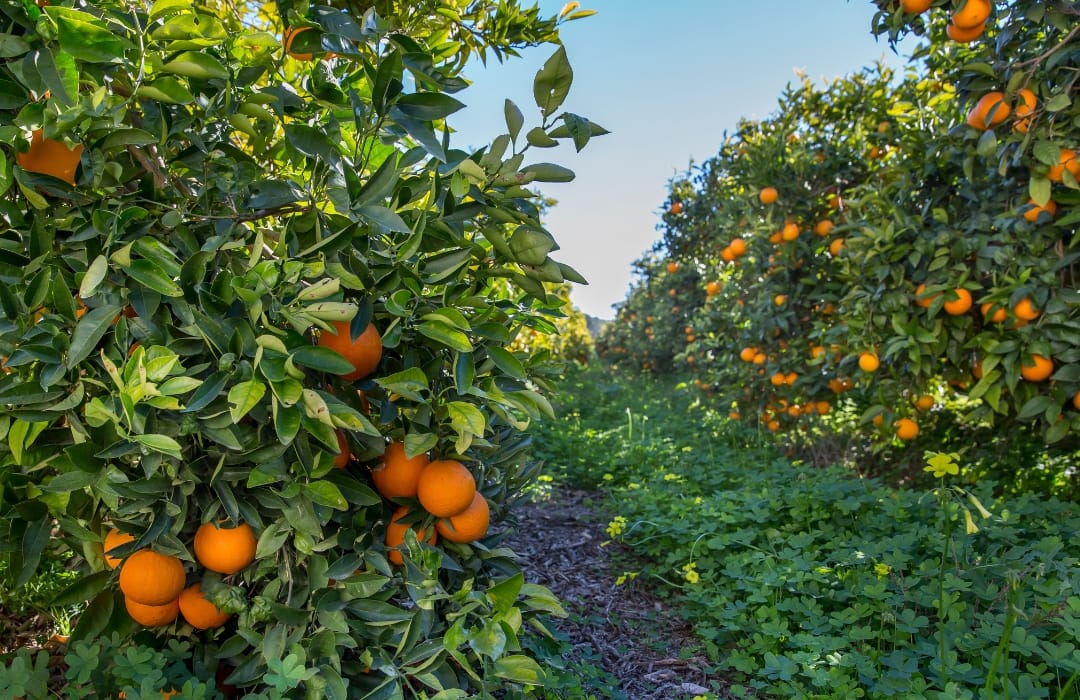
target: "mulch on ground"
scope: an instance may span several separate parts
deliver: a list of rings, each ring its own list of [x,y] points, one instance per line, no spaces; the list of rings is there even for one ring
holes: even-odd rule
[[[619,686],[610,697],[634,700],[672,700],[706,693],[711,681],[721,679],[698,649],[690,627],[667,604],[648,592],[649,582],[640,578],[617,587],[616,579],[622,572],[615,561],[633,554],[617,543],[601,546],[610,539],[605,532],[607,519],[598,512],[599,494],[560,488],[547,499],[521,504],[513,510],[518,523],[505,541],[518,555],[528,581],[549,587],[560,599],[571,617],[555,621],[555,626],[570,639],[573,649],[571,659],[596,665],[618,679]]]

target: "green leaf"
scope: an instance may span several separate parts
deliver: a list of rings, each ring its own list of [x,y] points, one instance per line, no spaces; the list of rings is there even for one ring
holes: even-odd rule
[[[61,50],[55,54],[45,50],[38,50],[32,55],[35,67],[42,80],[48,87],[54,98],[66,106],[73,105],[78,94],[79,74],[74,58],[69,54]]]
[[[196,79],[219,79],[223,80],[229,78],[229,73],[225,66],[215,58],[207,53],[186,50],[161,67],[162,71]]]
[[[52,524],[52,518],[47,516],[28,522],[22,539],[21,556],[22,561],[20,569],[15,581],[15,586],[19,587],[27,583],[33,576],[37,570],[43,551],[51,538]]]
[[[1055,166],[1059,163],[1060,157],[1060,147],[1055,143],[1048,141],[1041,140],[1035,142],[1032,147],[1032,153],[1036,160],[1048,166]]]
[[[1022,420],[1026,420],[1043,413],[1055,403],[1051,397],[1039,395],[1026,402],[1020,410],[1017,417]]]
[[[96,291],[98,286],[104,279],[108,271],[108,262],[104,255],[97,255],[87,269],[80,284],[79,293],[80,298],[87,299],[93,296]]]
[[[396,102],[395,107],[410,118],[426,121],[432,121],[442,119],[456,112],[465,107],[463,103],[448,95],[435,92],[420,92],[400,96]]]
[[[406,459],[409,459],[434,449],[438,443],[438,436],[433,433],[410,433],[405,436],[404,442]]]
[[[425,400],[420,392],[429,390],[428,378],[420,368],[414,367],[385,377],[376,379],[376,383],[388,392],[395,393],[415,401],[421,402]]]
[[[573,72],[566,55],[565,46],[560,46],[537,73],[534,80],[533,88],[535,103],[545,117],[550,116],[559,109],[568,94],[573,78]]]
[[[417,326],[417,330],[422,334],[452,349],[462,352],[471,352],[473,348],[467,335],[463,332],[445,323],[438,321],[425,321]]]
[[[111,575],[111,571],[100,571],[79,578],[62,590],[49,602],[52,607],[68,607],[82,604],[89,600],[105,589]]]
[[[1042,206],[1050,199],[1052,192],[1051,182],[1046,177],[1038,177],[1032,176],[1029,182],[1029,196]]]
[[[306,484],[304,488],[306,493],[311,500],[315,503],[341,511],[348,510],[349,504],[346,500],[337,486],[329,481],[321,480]]]
[[[544,674],[540,666],[532,658],[522,655],[510,655],[497,659],[494,663],[495,676],[517,683],[528,685],[542,685],[544,681]]]
[[[98,594],[80,614],[78,621],[69,638],[69,644],[74,644],[81,640],[92,640],[100,636],[102,632],[106,629],[114,611],[114,605],[116,593],[112,587],[108,587]]]
[[[499,346],[488,346],[487,351],[488,355],[499,369],[508,375],[520,380],[524,380],[527,378],[523,367],[520,361],[509,351]]]
[[[194,98],[187,86],[175,78],[166,76],[156,79],[152,83],[140,85],[136,93],[141,97],[169,104],[187,105],[193,102]]]
[[[131,43],[122,37],[117,35],[115,29],[109,27],[92,15],[80,11],[49,4],[44,11],[57,23],[59,40],[61,48],[76,59],[94,63],[109,63],[119,61],[127,49],[131,48]]]
[[[227,394],[230,405],[230,416],[234,424],[238,423],[246,414],[256,406],[266,393],[266,385],[257,380],[253,379],[234,385]]]
[[[536,266],[543,264],[549,254],[555,247],[555,241],[549,234],[526,226],[521,226],[515,232],[509,242],[509,247],[514,256],[514,260],[522,264]]]
[[[1058,94],[1051,98],[1046,104],[1046,110],[1053,113],[1065,110],[1071,106],[1071,98],[1066,94]]]
[[[66,365],[69,369],[73,369],[92,353],[107,331],[112,327],[114,318],[121,312],[121,308],[115,304],[110,304],[90,310],[80,318],[73,332]]]
[[[411,233],[412,230],[398,214],[386,207],[375,205],[367,205],[359,208],[357,213],[368,222],[386,229],[391,232]]]
[[[144,259],[137,259],[122,268],[128,276],[146,287],[165,296],[172,297],[183,297],[183,289],[152,261]]]
[[[504,114],[505,120],[509,134],[512,140],[516,142],[521,129],[524,123],[524,117],[521,111],[514,102],[509,99],[505,99],[504,106]]]
[[[161,453],[178,459],[182,459],[182,452],[180,444],[172,438],[165,435],[157,434],[134,434],[130,436],[131,440],[153,451]]]
[[[575,173],[565,167],[550,163],[535,163],[523,167],[521,171],[524,174],[532,177],[535,181],[544,182],[555,182],[559,183],[572,181],[575,177]]]
[[[294,363],[323,372],[338,375],[343,375],[354,371],[355,367],[340,354],[328,348],[317,346],[303,346],[293,350],[290,356]]]
[[[558,146],[558,142],[544,131],[542,127],[535,127],[527,132],[526,137],[527,142],[534,147],[547,148]]]
[[[502,581],[488,589],[487,596],[492,603],[497,613],[504,616],[514,605],[525,582],[523,574],[519,572],[515,575]]]
[[[452,427],[460,434],[467,433],[479,436],[484,434],[486,426],[486,420],[483,414],[475,405],[460,401],[454,401],[446,404]]]

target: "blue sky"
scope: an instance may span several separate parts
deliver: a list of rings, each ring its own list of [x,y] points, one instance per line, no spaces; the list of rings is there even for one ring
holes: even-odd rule
[[[611,305],[623,298],[631,281],[630,264],[658,239],[657,224],[670,179],[717,152],[725,130],[732,131],[740,117],[760,118],[774,112],[781,91],[800,68],[815,82],[852,72],[879,59],[897,67],[906,61],[869,34],[874,5],[868,0],[819,0],[813,4],[796,0],[592,0],[581,5],[599,14],[564,25],[562,36],[574,73],[574,85],[562,109],[585,116],[613,132],[590,142],[581,154],[568,147],[530,151],[525,162],[550,161],[567,166],[578,174],[573,183],[543,185],[544,194],[559,200],[546,222],[562,249],[553,257],[574,267],[591,282],[574,290],[572,299],[583,311],[607,319],[613,315]],[[486,69],[478,61],[466,74],[475,84],[457,95],[468,107],[450,118],[458,146],[480,146],[506,130],[502,102],[509,96],[526,114],[526,130],[540,123],[531,93],[532,77],[554,49],[545,45],[501,65],[491,59]],[[539,2],[544,14],[556,14],[565,2]]]

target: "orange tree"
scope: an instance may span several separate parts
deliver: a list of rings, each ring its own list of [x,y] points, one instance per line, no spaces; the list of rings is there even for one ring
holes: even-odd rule
[[[695,360],[699,381],[721,391],[736,413],[797,440],[814,439],[818,415],[843,405],[862,444],[876,450],[897,448],[940,437],[998,446],[1011,435],[1054,444],[1058,456],[1075,451],[1080,423],[1080,337],[1077,333],[1073,235],[1080,163],[1074,159],[1076,10],[1037,2],[998,3],[954,0],[914,13],[920,3],[879,2],[874,30],[895,39],[910,31],[927,37],[914,56],[919,65],[898,78],[872,68],[819,90],[806,83],[786,92],[775,115],[759,123],[745,123],[693,176],[671,184],[679,213],[667,212],[658,251],[702,270],[697,300],[706,303],[694,322],[696,344],[677,334],[664,340],[671,356]],[[1017,482],[1045,471],[1045,486],[1061,488],[1062,468],[1024,470]]]
[[[561,46],[537,74],[533,88],[539,117],[531,126],[515,103],[505,104],[506,132],[473,153],[452,147],[445,119],[465,105],[451,95],[468,85],[462,73],[473,56],[513,56],[521,47],[558,42],[558,24],[590,14],[571,3],[553,18],[509,0],[252,4],[118,1],[46,3],[0,2],[6,32],[0,35],[0,274],[0,436],[0,543],[15,587],[31,580],[42,558],[63,557],[86,575],[60,597],[65,604],[88,602],[71,637],[83,650],[70,660],[69,695],[213,692],[213,676],[256,697],[458,697],[466,689],[520,698],[544,678],[519,638],[540,612],[559,608],[542,588],[525,584],[507,552],[475,541],[537,471],[524,455],[530,418],[549,413],[541,362],[508,348],[524,327],[546,328],[547,284],[581,279],[548,255],[558,247],[540,219],[542,201],[527,184],[572,179],[573,172],[530,156],[565,139],[580,148],[603,129],[563,109],[573,72]],[[132,634],[141,643],[179,656],[180,664],[109,675],[127,655],[101,654],[97,639],[122,645]],[[388,473],[393,489],[373,487],[369,467]]]

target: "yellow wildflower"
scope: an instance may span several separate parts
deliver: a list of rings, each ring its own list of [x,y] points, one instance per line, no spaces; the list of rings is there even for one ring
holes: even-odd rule
[[[941,453],[927,452],[927,465],[923,470],[927,472],[932,472],[934,477],[939,479],[949,475],[955,475],[959,474],[959,466],[955,463],[959,456],[957,453]]]
[[[879,579],[887,577],[891,572],[891,568],[889,565],[882,563],[876,563],[874,566],[874,572]]]
[[[625,517],[621,516],[617,516],[607,525],[606,530],[607,534],[612,538],[616,537],[622,533],[627,522]]]

